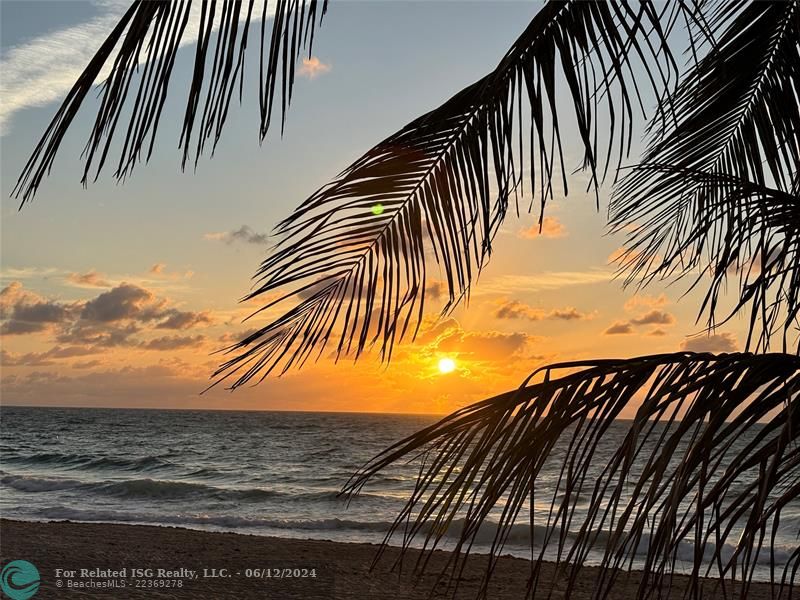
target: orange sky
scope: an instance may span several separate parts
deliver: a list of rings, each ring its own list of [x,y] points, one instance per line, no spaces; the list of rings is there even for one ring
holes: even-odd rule
[[[535,214],[509,215],[496,238],[492,261],[474,287],[469,305],[439,321],[436,304],[444,303],[442,278],[431,265],[425,326],[416,342],[403,342],[388,366],[367,355],[356,364],[324,358],[316,365],[230,393],[218,388],[200,396],[220,358],[210,354],[278,312],[265,313],[251,323],[241,322],[258,304],[237,305],[268,246],[270,229],[294,207],[379,140],[491,70],[538,7],[535,3],[460,3],[456,28],[448,3],[344,3],[336,7],[315,43],[315,56],[300,64],[285,136],[259,145],[254,127],[257,104],[247,96],[243,107],[233,109],[213,159],[202,159],[195,172],[180,173],[176,147],[184,104],[168,101],[153,157],[121,186],[105,175],[83,190],[79,157],[93,115],[80,113],[38,198],[21,212],[8,195],[33,146],[96,43],[98,29],[114,22],[116,5],[83,7],[87,14],[53,2],[46,24],[23,3],[4,2],[3,71],[8,92],[0,119],[2,209],[0,271],[0,331],[2,338],[0,399],[5,404],[442,413],[487,396],[514,388],[536,367],[551,361],[624,356],[689,349],[740,350],[745,325],[737,319],[710,338],[687,339],[702,328],[694,323],[699,294],[680,299],[685,287],[654,286],[638,296],[622,289],[609,260],[625,242],[624,236],[605,236],[605,217],[609,188],[602,189],[599,212],[581,173],[570,176],[570,197],[558,197],[548,207],[540,235]],[[187,45],[176,60],[177,87],[191,71],[192,49]],[[581,151],[565,139],[567,173],[580,163]],[[437,366],[441,357],[455,360],[456,370],[443,375]],[[397,32],[414,29],[415,44]]]
[[[614,253],[612,240],[598,236],[597,249],[573,237],[585,238],[601,221],[589,205],[575,205],[567,212],[561,202],[554,206],[542,236],[531,232],[532,217],[510,221],[498,238],[496,255],[474,290],[469,304],[448,317],[429,314],[416,341],[402,342],[389,365],[380,365],[375,352],[354,363],[346,358],[335,365],[328,353],[316,365],[230,393],[218,388],[199,396],[219,360],[210,353],[234,341],[241,334],[281,313],[278,308],[242,323],[258,302],[238,305],[229,300],[224,308],[197,299],[196,273],[156,263],[136,274],[124,275],[94,271],[74,272],[5,271],[4,276],[11,280],[0,293],[3,322],[3,403],[15,404],[154,407],[181,407],[441,413],[517,386],[536,367],[557,361],[673,351],[681,348],[731,350],[739,346],[737,335],[729,330],[694,339],[685,337],[696,332],[692,301],[675,302],[669,293],[657,288],[641,294],[623,291],[607,258]],[[435,278],[428,284],[430,309],[444,302],[445,286]],[[561,270],[550,270],[548,256],[570,256]],[[437,366],[442,358],[453,359],[456,369],[443,374]],[[224,252],[232,246],[207,238]],[[39,287],[54,290],[47,295]]]

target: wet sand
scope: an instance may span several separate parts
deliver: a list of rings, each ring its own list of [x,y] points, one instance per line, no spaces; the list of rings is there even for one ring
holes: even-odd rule
[[[36,565],[42,582],[34,598],[165,598],[176,599],[223,598],[368,600],[373,599],[410,600],[453,597],[447,581],[436,581],[450,553],[436,551],[423,576],[415,576],[411,570],[419,553],[410,551],[401,574],[391,568],[399,552],[391,547],[371,572],[370,567],[378,549],[378,545],[278,538],[153,526],[64,522],[30,523],[2,519],[0,523],[0,556],[3,565],[10,560],[23,559]],[[531,563],[525,559],[501,557],[488,591],[488,598],[500,600],[525,598]],[[588,600],[597,586],[599,570],[585,566],[574,589],[567,591],[566,577],[557,576],[552,599]],[[485,555],[471,558],[454,597],[468,600],[477,596],[486,566]],[[621,574],[610,597],[616,600],[636,598],[640,579],[638,572]],[[746,593],[747,600],[770,599],[770,585],[754,584]],[[686,578],[675,577],[670,595],[663,589],[661,598],[684,598]],[[706,582],[699,598],[724,597],[715,582]],[[554,576],[553,564],[545,563],[541,571],[548,582]],[[788,589],[783,589],[783,597],[788,599]],[[547,598],[544,591],[535,598]]]

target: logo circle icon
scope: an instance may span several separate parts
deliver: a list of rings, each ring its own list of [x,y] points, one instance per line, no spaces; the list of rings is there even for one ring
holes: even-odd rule
[[[5,595],[12,600],[27,600],[35,595],[39,588],[40,582],[40,576],[36,567],[30,562],[23,560],[15,560],[6,564],[0,572],[0,588]]]

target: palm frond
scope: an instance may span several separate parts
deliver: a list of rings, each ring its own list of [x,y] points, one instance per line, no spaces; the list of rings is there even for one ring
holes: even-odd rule
[[[713,20],[717,41],[710,53],[691,70],[670,100],[677,120],[656,132],[643,161],[621,182],[609,207],[612,231],[636,225],[627,245],[628,253],[621,258],[630,282],[699,274],[697,282],[711,272],[709,296],[703,306],[708,312],[708,325],[713,327],[726,265],[737,261],[740,265],[755,264],[772,256],[773,274],[765,274],[740,286],[740,299],[735,310],[751,306],[751,337],[755,349],[768,349],[773,332],[783,329],[783,348],[787,347],[786,333],[796,327],[800,276],[797,272],[797,233],[800,228],[800,197],[797,192],[797,177],[800,161],[800,1],[760,2],[721,4]]]
[[[778,563],[774,538],[787,504],[800,500],[800,357],[784,354],[707,354],[679,353],[620,360],[595,360],[552,365],[535,372],[518,390],[470,405],[388,448],[354,475],[342,492],[356,495],[375,473],[398,460],[421,459],[417,485],[384,542],[401,535],[404,550],[419,537],[425,550],[415,567],[424,568],[427,556],[442,543],[445,533],[454,529],[458,539],[447,569],[456,576],[462,573],[479,531],[492,521],[495,530],[482,595],[513,525],[519,520],[529,526],[532,567],[529,594],[553,589],[554,582],[541,579],[540,560],[555,560],[563,577],[559,589],[568,599],[590,551],[599,552],[601,570],[592,597],[607,598],[615,583],[632,565],[643,571],[637,598],[671,597],[672,574],[679,570],[690,574],[689,597],[707,597],[721,589],[727,597],[746,598],[757,563],[767,564],[777,597],[787,598],[800,566],[800,546]],[[632,421],[618,421],[626,410],[636,409]],[[643,547],[647,554],[636,564],[636,553]],[[552,480],[553,465],[557,465],[558,479]]]
[[[250,36],[251,23],[260,18],[260,64],[259,91],[261,140],[266,136],[276,102],[276,90],[280,84],[280,108],[283,121],[290,101],[296,61],[305,49],[310,53],[315,30],[326,10],[328,0],[263,0],[259,11],[254,0],[203,1],[198,5],[190,0],[135,0],[79,77],[55,115],[24,168],[12,193],[24,203],[33,197],[53,164],[57,151],[81,106],[96,84],[101,80],[99,108],[83,154],[85,161],[82,183],[87,184],[93,168],[95,180],[106,162],[118,127],[122,129],[121,152],[113,175],[119,180],[124,179],[142,157],[150,159],[178,51],[193,32],[196,36],[193,72],[188,91],[179,147],[183,150],[183,169],[192,153],[196,162],[208,143],[216,147],[236,90],[242,99],[245,55]]]
[[[216,377],[234,377],[233,388],[255,377],[303,364],[312,353],[322,352],[330,338],[334,338],[336,356],[357,355],[376,344],[383,359],[389,359],[394,343],[408,333],[415,335],[423,313],[429,253],[442,268],[450,292],[446,312],[468,296],[470,285],[490,255],[492,239],[523,182],[522,165],[529,171],[531,191],[537,190],[542,203],[553,194],[553,180],[562,179],[566,193],[567,175],[561,140],[564,112],[568,112],[579,134],[584,154],[582,162],[594,186],[626,155],[632,133],[633,112],[640,94],[633,65],[638,64],[658,94],[675,79],[677,70],[667,47],[667,30],[676,20],[680,4],[664,4],[658,11],[650,2],[633,7],[626,2],[555,2],[546,3],[492,72],[375,146],[334,180],[314,194],[276,229],[282,240],[257,272],[258,286],[246,299],[283,288],[282,300],[295,303],[283,316],[227,351],[238,354],[219,368]],[[600,121],[608,121],[607,146],[598,141]]]

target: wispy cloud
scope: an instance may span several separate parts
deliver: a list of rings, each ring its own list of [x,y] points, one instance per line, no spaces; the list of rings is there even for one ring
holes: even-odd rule
[[[623,308],[627,311],[633,311],[640,307],[653,308],[658,308],[669,304],[669,299],[663,293],[658,296],[654,296],[642,294],[636,294],[626,301]]]
[[[14,114],[23,109],[45,105],[61,100],[69,90],[102,43],[130,6],[129,0],[100,0],[97,4],[98,14],[88,22],[58,30],[50,31],[4,52],[0,64],[0,95],[4,99],[0,105],[0,135],[7,133]],[[200,11],[193,9],[180,45],[184,46],[196,42],[200,21]],[[107,62],[97,81],[102,81],[108,74],[112,60]],[[254,19],[261,17],[261,8],[255,7],[253,11]],[[271,2],[268,8],[270,16],[275,12]],[[244,17],[248,13],[244,9],[241,13]],[[215,19],[215,29],[219,21]]]
[[[74,272],[67,275],[66,280],[68,283],[76,287],[92,288],[97,287],[111,287],[112,285],[102,274],[92,269],[85,273],[76,273]]]
[[[230,245],[236,242],[240,242],[249,244],[262,245],[269,243],[268,235],[264,233],[258,233],[250,227],[246,225],[242,225],[239,229],[225,232],[214,232],[204,234],[203,238],[212,241],[220,241]]]
[[[472,292],[473,296],[494,294],[511,295],[518,292],[534,291],[558,289],[571,286],[582,285],[611,281],[613,273],[607,270],[599,269],[592,269],[584,271],[555,271],[545,272],[529,275],[506,275],[490,278],[476,285]]]

